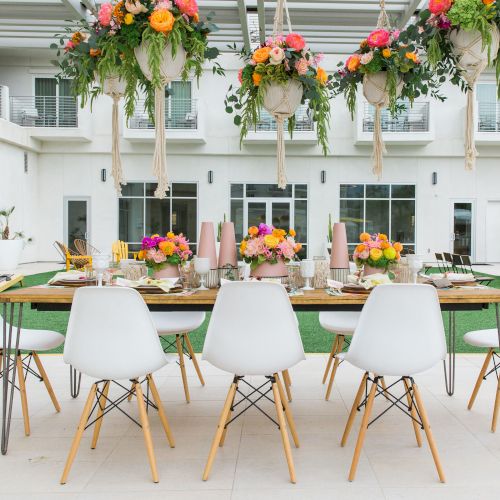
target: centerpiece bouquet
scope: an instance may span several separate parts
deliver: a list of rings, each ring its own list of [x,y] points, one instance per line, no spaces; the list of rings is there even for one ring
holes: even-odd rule
[[[296,255],[303,246],[295,241],[296,232],[290,228],[288,232],[283,229],[277,229],[272,226],[261,223],[258,227],[253,226],[248,229],[248,233],[241,242],[240,247],[240,254],[245,262],[250,264],[252,275],[258,277],[282,277],[287,275],[287,270],[285,264],[295,259]]]
[[[391,243],[388,239],[387,235],[380,233],[372,235],[365,232],[360,234],[360,244],[358,244],[353,255],[354,261],[359,268],[364,266],[364,275],[372,274],[377,272],[381,269],[385,273],[390,265],[397,263],[400,259],[403,248],[402,244],[398,242]]]
[[[183,265],[192,255],[189,245],[188,239],[181,233],[177,235],[172,232],[168,232],[165,237],[155,234],[150,237],[144,237],[141,244],[141,249],[138,255],[139,260],[144,260],[147,266],[153,270],[153,274],[156,279],[179,276],[179,266]]]

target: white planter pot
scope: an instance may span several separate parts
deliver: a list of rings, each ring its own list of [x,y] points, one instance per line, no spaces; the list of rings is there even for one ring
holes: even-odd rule
[[[263,105],[266,110],[273,115],[279,114],[284,115],[287,117],[293,115],[301,103],[303,92],[303,87],[301,83],[295,80],[289,80],[286,84],[282,85],[274,82],[272,82],[266,87],[265,92]]]
[[[387,72],[383,71],[375,73],[365,74],[363,80],[363,93],[368,102],[373,105],[380,105],[387,106],[389,103],[389,95],[387,91]],[[397,97],[400,96],[403,86],[403,80],[400,78],[397,85]]]
[[[13,273],[18,266],[20,261],[24,243],[23,240],[17,239],[13,240],[0,240],[0,273]]]
[[[113,75],[106,78],[102,84],[96,71],[95,73],[95,78],[98,85],[102,86],[103,92],[106,95],[111,96],[115,95],[122,96],[124,95],[126,88],[126,81],[117,75]]]
[[[163,52],[163,57],[160,66],[160,74],[165,83],[167,83],[178,77],[181,73],[186,61],[186,51],[182,46],[178,46],[175,58],[172,55],[172,44],[168,42]],[[141,70],[148,80],[152,80],[152,74],[149,68],[147,50],[148,44],[143,42],[140,46],[134,49],[136,58]]]

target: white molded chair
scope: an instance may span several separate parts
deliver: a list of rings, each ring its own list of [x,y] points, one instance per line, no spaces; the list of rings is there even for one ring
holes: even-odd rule
[[[500,362],[496,362],[499,356],[497,352],[499,348],[500,340],[500,336],[497,329],[486,329],[468,332],[464,336],[464,341],[470,345],[483,348],[488,348],[488,352],[484,361],[468,404],[468,409],[471,410],[483,380],[492,373],[495,373],[498,379],[494,408],[491,426],[491,431],[496,432],[498,416],[500,409],[500,377],[498,377],[498,371],[500,368]],[[493,361],[493,367],[487,374],[487,371],[491,361]]]
[[[351,343],[345,339],[352,336],[356,327],[361,313],[357,311],[321,311],[319,314],[319,321],[321,326],[327,331],[335,335],[322,382],[324,385],[330,372],[330,376],[325,399],[329,400],[336,372],[340,362],[340,358],[336,356],[342,352],[346,343]]]
[[[60,482],[65,484],[82,436],[93,410],[97,409],[93,438],[91,448],[96,447],[103,418],[105,414],[128,397],[130,390],[114,401],[108,398],[110,383],[123,378],[132,381],[137,396],[139,415],[154,483],[158,481],[158,475],[144,396],[139,379],[145,376],[170,446],[174,447],[173,438],[152,374],[167,363],[156,329],[147,306],[138,292],[132,289],[115,287],[85,287],[76,290],[70,315],[64,352],[64,361],[79,371],[98,380],[91,387],[67,460]]]
[[[63,335],[55,331],[27,329],[22,328],[20,334],[18,349],[16,356],[16,361],[9,364],[9,370],[16,369],[20,395],[24,424],[25,435],[30,436],[30,423],[26,387],[25,382],[28,374],[32,374],[43,382],[54,406],[56,411],[60,413],[60,406],[56,397],[49,379],[37,352],[52,350],[63,344],[65,339]],[[4,350],[3,337],[0,332],[0,379],[2,375],[3,348]],[[37,373],[31,363],[32,358],[34,360],[38,373]],[[0,316],[0,326],[3,322],[2,316]],[[27,351],[27,354],[23,356],[21,351]],[[9,331],[10,326],[7,322],[7,331]]]
[[[166,337],[175,335],[175,343],[178,354],[186,401],[190,403],[190,397],[187,377],[185,368],[184,351],[191,360],[201,383],[203,387],[205,384],[198,362],[189,337],[189,333],[201,326],[205,320],[206,313],[201,311],[177,311],[173,312],[151,312],[159,336],[163,338],[170,346],[175,344]]]
[[[254,393],[259,396],[272,392],[291,481],[295,483],[295,472],[285,418],[288,423],[295,444],[298,448],[299,443],[292,415],[278,373],[284,371],[305,359],[297,321],[285,288],[280,284],[268,282],[231,282],[222,286],[218,294],[209,325],[203,351],[203,358],[215,366],[235,375],[231,385],[222,411],[203,475],[203,481],[208,479],[218,447],[223,445],[228,424],[251,406],[244,408],[232,419],[232,412],[241,402],[249,400],[238,388],[240,381],[256,390],[243,377],[248,376],[266,376],[271,386],[266,393],[262,388]],[[244,398],[235,403],[236,392]]]
[[[345,445],[353,424],[356,413],[361,406],[365,406],[363,417],[349,475],[349,481],[354,480],[375,397],[382,395],[394,404],[398,398],[388,391],[400,382],[404,384],[407,406],[400,399],[398,407],[411,417],[418,446],[421,446],[420,425],[424,429],[440,479],[443,483],[445,479],[438,453],[419,390],[413,379],[413,375],[431,368],[437,363],[445,359],[446,353],[445,335],[437,291],[433,286],[417,284],[392,284],[378,286],[372,291],[363,308],[348,353],[339,355],[355,366],[365,371],[351,410],[341,442],[341,446]],[[399,377],[398,381],[394,383],[386,391],[380,382],[383,375]],[[365,400],[360,404],[365,388],[368,394]],[[372,385],[368,393],[368,382]]]

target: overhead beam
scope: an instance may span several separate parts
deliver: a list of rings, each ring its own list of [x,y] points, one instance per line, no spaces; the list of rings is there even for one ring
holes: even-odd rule
[[[404,28],[417,9],[419,5],[421,2],[421,0],[410,0],[408,7],[405,10],[402,15],[400,20],[399,25],[400,28]]]
[[[97,18],[98,10],[95,0],[81,0],[81,2],[92,14],[94,16]]]
[[[74,14],[74,15],[78,16],[78,19],[86,19],[87,15],[87,11],[85,6],[79,1],[81,0],[62,0],[63,4],[67,6]]]
[[[264,0],[257,0],[258,21],[259,23],[259,39],[261,44],[265,43],[266,32],[265,11]]]
[[[248,26],[247,15],[247,8],[245,0],[238,0],[237,5],[238,3],[238,10],[241,26],[243,37],[245,50],[246,49],[249,53],[250,49],[250,38]]]

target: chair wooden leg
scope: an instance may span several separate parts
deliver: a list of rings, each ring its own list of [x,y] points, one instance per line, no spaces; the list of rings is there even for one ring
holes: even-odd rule
[[[340,361],[337,355],[342,351],[344,343],[344,335],[338,335],[338,340],[333,367],[331,372],[329,381],[325,398],[327,402],[330,398],[331,393],[333,386],[333,384],[338,366]]]
[[[47,391],[55,408],[58,413],[61,409],[48,377],[46,372],[40,359],[37,353],[33,351],[32,355],[40,375],[42,378]]]
[[[188,332],[184,333],[184,337],[188,351],[190,355],[195,369],[197,373],[199,379],[202,386],[205,386],[205,382],[195,354],[190,340]]]
[[[445,481],[445,476],[442,467],[437,448],[429,423],[425,408],[417,385],[413,384],[413,389],[415,397],[416,402],[430,449],[433,457],[440,481],[444,483]]]
[[[180,335],[176,334],[176,344],[179,357],[179,361],[180,365],[181,373],[186,400],[189,404],[190,400],[190,397],[187,377],[185,367],[185,363],[184,359],[183,348],[181,340]]]
[[[407,393],[407,402],[410,409],[410,413],[412,417],[412,422],[417,443],[418,447],[422,447],[422,439],[419,425],[417,421],[418,419],[418,415],[415,408],[415,405],[412,399],[410,391],[410,386],[406,378],[403,378],[405,389]]]
[[[236,391],[235,391],[230,405],[230,409],[227,418],[221,438],[219,443],[219,447],[223,447],[224,445],[227,434],[228,428],[228,423],[231,419],[232,418],[234,401],[236,396]],[[236,382],[236,389],[238,386],[238,382]]]
[[[133,396],[135,393],[135,383],[132,383],[132,385],[130,391],[130,392],[127,398],[128,402],[130,402],[131,401]]]
[[[205,482],[208,478],[224,431],[224,429],[227,421],[231,406],[235,396],[237,385],[233,382],[230,387],[219,420],[217,429],[213,439],[212,443],[202,478]]]
[[[26,388],[21,354],[16,354],[16,361],[17,373],[21,399],[23,417],[24,421],[24,425],[25,435],[28,436],[30,435],[30,424],[28,406]]]
[[[365,409],[362,420],[355,449],[351,466],[348,478],[350,481],[354,481],[360,456],[369,422],[370,417],[376,392],[377,386],[376,382],[373,382],[366,403]]]
[[[93,436],[91,444],[91,449],[95,449],[97,445],[101,427],[103,422],[103,416],[104,410],[106,406],[110,385],[110,381],[105,381],[104,384],[101,396],[99,398],[98,403],[98,407],[96,419],[94,426]]]
[[[73,462],[75,457],[90,414],[96,393],[97,385],[93,384],[91,388],[79,422],[78,427],[71,446],[67,459],[63,473],[60,480],[60,484],[65,484]]]
[[[292,412],[289,404],[285,397],[285,393],[280,379],[278,373],[274,374],[278,388],[283,407],[285,414],[286,419],[296,448],[300,447],[300,444]]]
[[[355,417],[358,410],[357,409],[361,401],[362,396],[365,388],[366,382],[369,373],[365,373],[362,379],[355,397],[351,411],[348,418],[341,442],[341,447],[344,447],[346,443],[354,422]]]
[[[332,344],[332,348],[329,356],[322,380],[322,384],[325,384],[335,355],[336,353],[338,340],[338,336],[336,335]]]
[[[500,408],[500,377],[498,380],[495,401],[494,410],[492,419],[492,423],[491,430],[494,434],[496,431],[498,416]]]
[[[289,374],[288,370],[283,370],[282,374],[284,383],[284,385],[288,401],[288,402],[292,402],[291,383],[291,378]]]
[[[291,482],[296,484],[296,477],[292,454],[287,429],[285,418],[283,410],[283,403],[282,403],[277,383],[275,381],[272,385],[273,393],[279,426],[281,435],[289,472]]]
[[[158,483],[159,481],[157,468],[149,422],[141,386],[137,380],[135,383],[135,389],[138,405],[140,420],[143,432],[146,449],[147,452],[151,470],[153,482]]]
[[[480,388],[488,367],[493,355],[493,349],[489,349],[482,366],[477,379],[467,407],[470,411],[472,408]]]
[[[166,435],[168,441],[171,448],[175,448],[175,443],[171,429],[165,412],[162,403],[160,396],[153,378],[150,373],[147,378],[151,391],[154,401],[158,409],[159,416]]]

